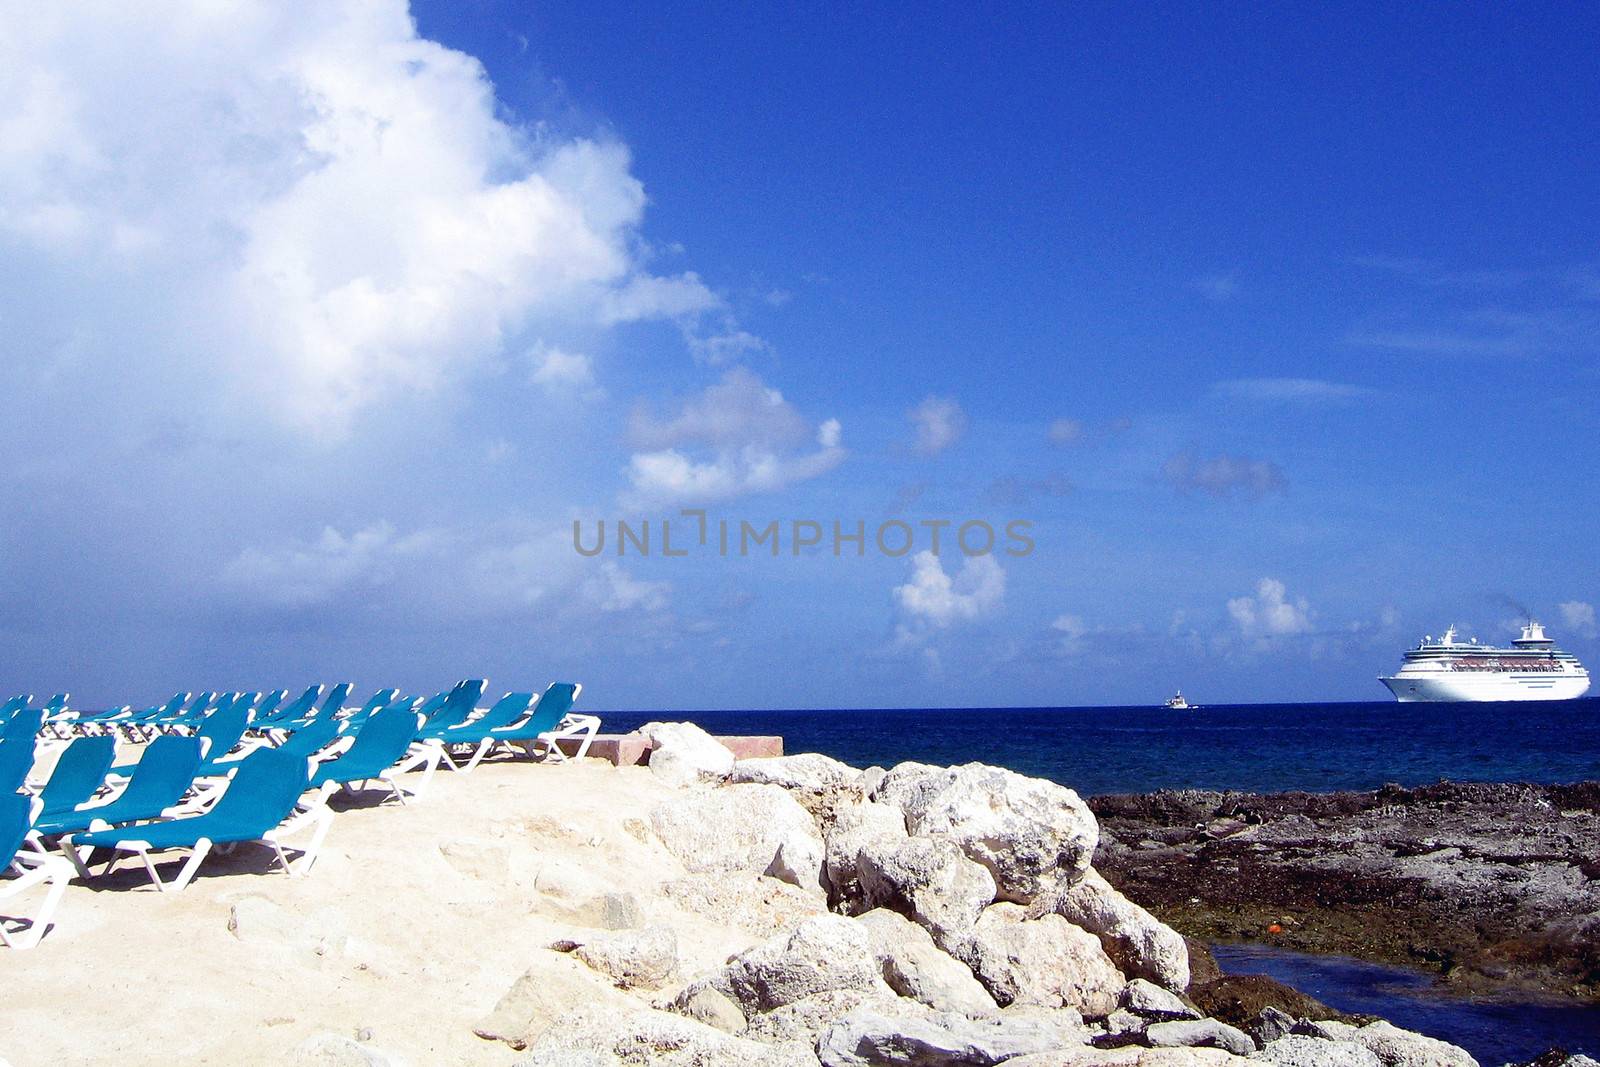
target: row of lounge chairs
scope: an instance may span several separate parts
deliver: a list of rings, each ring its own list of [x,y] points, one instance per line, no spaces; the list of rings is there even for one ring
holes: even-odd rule
[[[64,695],[38,709],[24,696],[0,705],[0,865],[17,876],[0,882],[0,902],[42,883],[47,892],[35,915],[14,930],[0,921],[0,939],[16,949],[36,945],[71,877],[89,878],[96,850],[107,850],[106,871],[120,854],[138,855],[155,887],[166,892],[184,889],[213,848],[258,841],[274,850],[276,861],[291,876],[312,868],[334,815],[326,801],[336,791],[379,786],[401,805],[423,793],[441,763],[467,773],[498,748],[520,748],[545,759],[566,759],[559,742],[571,739],[582,758],[599,727],[599,718],[571,711],[582,686],[555,682],[537,700],[531,692],[509,693],[486,709],[477,707],[486,683],[470,679],[426,701],[382,689],[358,709],[343,707],[352,686],[313,687],[285,705],[286,694],[181,694],[157,708],[74,714]],[[175,874],[164,881],[152,854],[176,850],[189,854]],[[60,750],[48,776],[36,784],[27,781],[38,754],[52,747]],[[143,746],[136,761],[116,764],[119,741]]]

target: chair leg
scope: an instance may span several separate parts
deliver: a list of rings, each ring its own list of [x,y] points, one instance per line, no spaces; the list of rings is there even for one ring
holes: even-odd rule
[[[465,765],[465,770],[469,772],[476,768],[497,742],[495,738],[484,738],[478,745],[474,753]]]
[[[66,862],[55,856],[30,856],[27,861],[29,868],[19,879],[0,888],[0,899],[8,898],[41,883],[47,884],[46,895],[24,932],[9,933],[0,922],[0,940],[13,949],[22,950],[36,946],[46,930],[71,877],[71,868]]]

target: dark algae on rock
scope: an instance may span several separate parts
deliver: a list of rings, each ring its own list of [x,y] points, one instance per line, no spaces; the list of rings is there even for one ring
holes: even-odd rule
[[[1187,790],[1096,797],[1089,801],[1102,826],[1096,865],[1113,884],[1189,936],[1216,941],[1261,942],[1312,953],[1333,953],[1427,969],[1461,992],[1535,990],[1600,1002],[1600,781],[1568,785],[1443,783],[1411,789],[1390,786],[1367,792],[1257,794]]]

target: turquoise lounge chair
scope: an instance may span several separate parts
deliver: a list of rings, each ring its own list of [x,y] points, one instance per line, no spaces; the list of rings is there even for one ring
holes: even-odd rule
[[[308,761],[290,753],[261,748],[244,759],[220,798],[205,813],[124,828],[102,829],[64,836],[63,845],[74,850],[103,847],[138,854],[157,889],[177,892],[189,884],[212,846],[260,841],[272,847],[285,872],[292,876],[311,869],[333,816],[320,799],[306,811],[296,815],[296,807],[308,786]],[[172,849],[187,849],[191,853],[172,881],[162,882],[150,853]],[[301,870],[296,872],[284,849],[284,840],[309,827],[312,839],[301,851]]]
[[[197,738],[166,734],[149,744],[119,794],[101,804],[40,814],[34,821],[34,829],[39,835],[50,836],[158,818],[181,803],[193,784],[201,761],[201,743]]]
[[[36,740],[43,724],[45,713],[43,709],[24,707],[15,712],[0,730],[0,741],[26,741],[31,743]]]
[[[43,813],[51,813],[72,809],[92,798],[104,782],[115,754],[116,739],[109,736],[76,738],[62,750],[50,775],[39,793]]]
[[[532,692],[507,693],[480,717],[460,725],[445,727],[425,725],[418,734],[418,740],[440,742],[445,748],[444,761],[454,769],[459,769],[448,751],[453,746],[478,743],[489,730],[509,726],[525,717],[534,699]]]
[[[358,727],[366,721],[371,715],[395,702],[399,697],[399,689],[389,688],[376,691],[361,708],[352,711],[342,720],[347,731]]]
[[[348,789],[356,782],[376,782],[388,787],[402,805],[408,797],[419,798],[429,783],[443,755],[442,747],[435,742],[414,746],[422,718],[414,709],[414,701],[402,700],[374,714],[358,730],[349,749],[338,757],[315,767],[312,778],[313,788],[341,787]],[[398,781],[398,776],[419,769],[424,772],[421,781],[412,789]]]
[[[299,697],[270,714],[258,716],[252,726],[253,730],[264,731],[294,722],[310,715],[325,688],[319,684],[308,687]]]
[[[0,740],[0,794],[19,793],[23,788],[28,774],[31,770],[34,762],[35,746],[31,740]]]
[[[47,885],[45,898],[31,919],[19,919],[23,926],[14,930],[9,922],[0,921],[0,940],[11,948],[20,950],[34,947],[42,937],[72,875],[72,867],[58,857],[23,850],[22,846],[29,833],[34,802],[19,794],[2,794],[0,798],[0,869],[15,867],[20,873],[15,879],[0,880],[0,901],[7,900],[40,884]]]
[[[546,757],[559,761],[567,758],[556,742],[570,738],[581,739],[574,758],[583,758],[601,724],[597,716],[573,714],[571,710],[583,687],[578,683],[552,683],[539,699],[526,719],[514,725],[475,731],[469,726],[461,736],[461,742],[478,742],[478,748],[463,769],[469,771],[475,768],[496,745],[523,743],[532,751],[533,744],[544,744]]]

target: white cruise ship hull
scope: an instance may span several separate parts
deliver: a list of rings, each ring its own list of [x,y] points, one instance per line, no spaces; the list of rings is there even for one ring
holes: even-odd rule
[[[1511,672],[1433,672],[1410,674],[1402,673],[1380,679],[1400,702],[1546,701],[1573,699],[1585,694],[1591,685],[1587,673],[1536,673],[1522,674]]]

